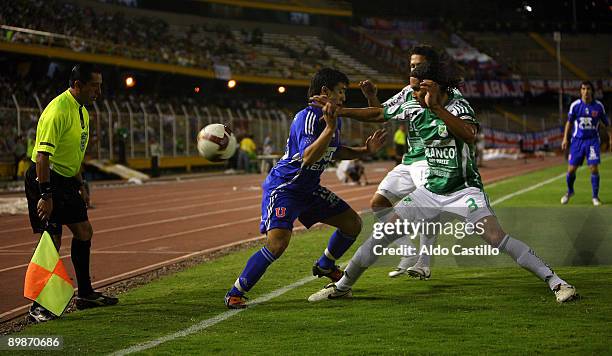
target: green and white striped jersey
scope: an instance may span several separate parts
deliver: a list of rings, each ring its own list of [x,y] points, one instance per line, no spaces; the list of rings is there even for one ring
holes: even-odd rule
[[[475,156],[475,146],[453,136],[443,121],[428,109],[424,109],[411,116],[411,124],[418,133],[424,144],[424,151],[429,167],[425,187],[432,192],[438,194],[449,194],[468,187],[484,188],[477,167]],[[445,107],[453,115],[468,122],[478,125],[473,110],[467,101],[462,96],[458,96],[453,93]]]
[[[415,117],[424,110],[413,96],[413,91],[410,86],[406,86],[398,93],[382,104],[384,111],[384,116],[385,120],[396,120],[402,122],[406,122],[408,130],[406,137],[406,142],[407,150],[402,159],[402,164],[409,165],[417,161],[426,160],[423,141],[414,127],[411,122],[411,118]],[[453,95],[459,98],[464,98],[458,89],[453,89]]]

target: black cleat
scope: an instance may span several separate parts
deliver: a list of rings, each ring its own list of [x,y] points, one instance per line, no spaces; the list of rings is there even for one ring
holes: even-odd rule
[[[313,274],[313,276],[319,277],[319,278],[323,277],[327,277],[333,282],[337,282],[341,279],[343,275],[343,271],[341,270],[339,266],[335,265],[334,267],[329,269],[325,269],[319,266],[317,262],[315,262],[312,268]]]
[[[106,296],[99,292],[93,292],[86,296],[82,297],[80,296],[76,298],[76,309],[81,310],[98,307],[115,305],[119,302],[118,298],[114,297]]]

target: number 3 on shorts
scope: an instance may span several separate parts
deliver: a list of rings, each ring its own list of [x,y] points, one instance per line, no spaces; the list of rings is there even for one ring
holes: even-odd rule
[[[478,207],[474,199],[475,198],[471,198],[466,201],[466,202],[470,212],[472,212],[478,209]]]

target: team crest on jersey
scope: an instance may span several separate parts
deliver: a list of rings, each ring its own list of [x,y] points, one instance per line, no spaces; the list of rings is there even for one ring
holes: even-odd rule
[[[599,112],[595,110],[593,110],[592,113],[592,117],[594,118],[598,116]]]
[[[275,214],[277,218],[282,218],[286,216],[286,208],[284,207],[279,207],[275,208]]]
[[[446,125],[439,125],[438,128],[438,135],[443,138],[444,138],[448,137],[448,133]]]

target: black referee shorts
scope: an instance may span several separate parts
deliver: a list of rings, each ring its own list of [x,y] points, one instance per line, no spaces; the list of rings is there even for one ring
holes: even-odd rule
[[[36,180],[36,164],[32,164],[26,173],[25,180],[25,190],[28,203],[29,216],[33,232],[40,233],[47,231],[53,235],[60,235],[62,231],[62,225],[84,222],[88,220],[87,209],[86,205],[79,192],[80,184],[74,177],[66,178],[50,170],[50,181],[52,188],[53,210],[48,222],[48,225],[43,223],[38,216],[37,209],[37,205],[40,198],[40,192],[38,183]]]

